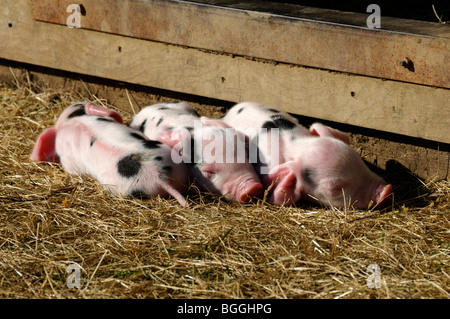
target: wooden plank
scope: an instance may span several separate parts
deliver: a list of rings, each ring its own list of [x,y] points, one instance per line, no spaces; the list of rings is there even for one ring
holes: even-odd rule
[[[313,4],[321,7],[309,7],[302,5],[286,3],[283,1],[271,2],[273,1],[249,0],[195,0],[194,2],[251,11],[271,13],[278,15],[303,19],[367,28],[367,19],[370,13],[363,14],[354,12],[341,11],[330,9],[324,9],[319,2],[325,3],[326,1],[317,1]],[[381,20],[381,29],[383,30],[436,37],[450,38],[450,29],[448,25],[421,21],[417,21],[403,18],[392,18],[393,16],[386,12],[384,5],[380,2],[380,7],[382,15]],[[371,3],[367,1],[362,1],[355,8],[361,8]],[[329,5],[335,7],[343,4],[333,3],[328,0]],[[418,6],[412,10],[407,10],[410,15],[412,11],[418,11]],[[432,7],[428,5],[430,12]],[[287,2],[295,3],[292,0]]]
[[[280,107],[294,113],[390,132],[443,142],[450,143],[449,118],[449,90],[445,89],[352,75],[301,67],[282,63],[269,63],[252,59],[224,54],[220,55],[205,51],[81,29],[70,29],[65,26],[37,22],[31,19],[30,0],[6,0],[9,14],[0,13],[0,36],[4,44],[0,54],[1,58],[94,76],[235,102],[253,100]]]
[[[416,30],[422,26],[427,36],[387,30],[371,30],[366,27],[359,27],[306,19],[301,17],[314,15],[304,8],[299,17],[248,10],[249,5],[230,8],[183,1],[113,0],[81,0],[85,13],[80,24],[82,28],[197,48],[294,64],[382,78],[441,87],[450,88],[450,26],[446,25],[429,26],[436,24],[403,20],[403,24],[416,26],[408,28]],[[66,25],[68,14],[65,9],[73,0],[32,0],[32,10],[34,19]],[[390,18],[387,26],[401,25],[402,19]],[[353,14],[351,19],[360,21],[364,15]],[[278,3],[276,12],[282,13],[282,5]],[[268,10],[267,6],[260,5],[260,10]],[[314,9],[315,15],[319,15],[320,9]],[[435,28],[439,32],[431,32]]]

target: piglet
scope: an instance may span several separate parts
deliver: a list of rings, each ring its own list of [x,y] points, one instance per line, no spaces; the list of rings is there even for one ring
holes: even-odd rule
[[[146,107],[133,117],[130,126],[143,132],[147,137],[163,142],[171,147],[174,160],[186,163],[190,170],[191,175],[195,183],[203,189],[213,193],[223,195],[229,201],[247,202],[253,197],[262,196],[263,186],[253,167],[248,160],[246,152],[246,137],[222,121],[199,116],[191,106],[183,102],[177,103],[165,103],[157,104]]]
[[[171,195],[177,199],[180,204],[187,207],[187,203],[181,192],[185,190],[188,176],[188,171],[184,164],[176,164],[171,159],[171,149],[163,143],[149,139],[140,132],[125,126],[120,115],[114,111],[103,108],[91,103],[76,103],[65,109],[59,117],[54,127],[47,129],[39,135],[31,155],[31,160],[38,161],[60,162],[63,168],[71,174],[90,175],[113,193],[122,196],[140,194],[151,196],[161,195],[162,196]]]
[[[288,205],[293,204],[302,198],[339,207],[352,205],[357,208],[366,208],[373,204],[380,208],[392,190],[392,185],[388,184],[366,166],[355,150],[348,145],[349,141],[348,136],[342,132],[319,123],[315,123],[308,129],[298,124],[292,116],[275,108],[252,102],[243,102],[232,107],[223,118],[224,122],[234,127],[248,136],[258,153],[257,160],[258,171],[265,187],[271,189],[269,196],[269,201],[278,205],[284,204]]]

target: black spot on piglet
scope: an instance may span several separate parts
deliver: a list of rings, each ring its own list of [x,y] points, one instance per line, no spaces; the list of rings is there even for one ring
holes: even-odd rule
[[[269,129],[276,128],[275,123],[271,121],[267,121],[263,123],[262,128]]]
[[[294,123],[283,117],[279,115],[274,115],[272,116],[271,117],[272,121],[268,121],[263,124],[262,128],[268,128],[266,129],[277,128],[281,130],[279,131],[285,130],[289,130],[293,129],[296,125],[296,123]]]
[[[159,148],[159,147],[162,143],[158,141],[153,140],[149,140],[144,137],[141,135],[134,132],[133,131],[130,135],[135,138],[142,141],[143,146],[148,149],[152,149]]]
[[[143,133],[144,133],[147,119],[145,119],[140,126],[138,130]]]
[[[107,117],[102,117],[98,116],[96,120],[102,122],[115,122],[114,119]]]
[[[147,140],[143,141],[143,143],[144,147],[148,149],[152,149],[159,148],[162,143],[158,141],[150,140]]]
[[[67,120],[68,119],[80,116],[86,115],[86,113],[84,109],[84,105],[80,104],[81,106],[81,107],[74,111],[70,114],[67,116]]]
[[[309,186],[313,186],[314,184],[314,174],[315,174],[314,170],[309,168],[305,168],[302,172],[302,179],[305,184]]]
[[[279,115],[273,115],[271,117],[277,127],[281,130],[290,130],[296,127],[296,123],[292,122],[289,120]]]
[[[172,166],[168,165],[166,165],[162,167],[161,172],[164,174],[169,175],[172,171]]]
[[[161,178],[163,180],[168,180],[168,179],[171,174],[173,169],[172,166],[168,165],[163,165],[158,167],[157,168],[158,172],[160,173],[159,178]]]
[[[134,138],[144,141],[146,140],[143,136],[134,132],[131,132],[130,135],[131,136]]]
[[[118,173],[122,176],[127,178],[135,176],[139,174],[142,165],[141,162],[141,156],[138,154],[131,154],[124,157],[120,160],[118,161],[117,165]]]

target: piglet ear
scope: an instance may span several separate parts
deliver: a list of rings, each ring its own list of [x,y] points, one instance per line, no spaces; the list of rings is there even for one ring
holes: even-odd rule
[[[105,117],[109,117],[113,119],[117,122],[121,124],[123,124],[123,120],[121,116],[116,112],[102,107],[100,107],[92,103],[88,102],[85,106],[85,110],[86,114],[91,115],[96,115]]]
[[[175,133],[171,131],[164,131],[157,136],[156,140],[157,140],[165,144],[170,146],[172,148],[180,141],[177,137]]]
[[[33,161],[59,162],[58,157],[55,150],[55,143],[57,130],[54,127],[46,129],[43,133],[42,132],[39,136],[36,142],[30,158]]]
[[[208,126],[212,126],[224,128],[231,128],[231,126],[230,126],[221,120],[219,119],[213,119],[203,116],[199,119],[201,119],[202,124]]]
[[[191,137],[189,131],[187,130],[177,130],[175,131],[165,131],[159,134],[156,139],[157,140],[165,144],[170,146],[172,148],[178,145],[179,148],[183,147],[182,146],[181,142],[186,139]]]
[[[332,137],[340,140],[347,144],[349,144],[349,138],[347,134],[338,130],[332,128],[319,123],[315,123],[310,126],[310,131],[311,135],[315,136],[326,137]]]

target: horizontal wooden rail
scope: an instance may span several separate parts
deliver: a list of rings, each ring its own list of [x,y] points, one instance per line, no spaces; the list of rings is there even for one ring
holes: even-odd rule
[[[346,25],[341,23],[325,22],[301,18],[305,16],[312,18],[315,14],[308,14],[292,5],[288,7],[293,13],[281,15],[269,11],[281,12],[279,3],[273,10],[267,6],[262,6],[263,1],[251,1],[231,8],[207,4],[216,1],[190,2],[186,1],[148,0],[82,0],[83,15],[80,23],[82,28],[173,44],[312,67],[427,85],[450,88],[450,26],[426,22],[412,21],[383,17],[382,25],[389,25],[391,30],[379,29],[372,30],[365,26]],[[32,16],[38,20],[66,25],[68,14],[65,10],[74,0],[32,0]],[[353,14],[351,19],[343,20],[348,22],[366,20],[369,15]],[[400,28],[401,32],[392,31],[395,27],[402,24],[414,26]],[[413,33],[422,26],[426,35]],[[315,9],[316,15],[325,10]],[[220,3],[233,3],[236,1],[220,1]],[[254,5],[259,11],[251,8],[250,4]]]

